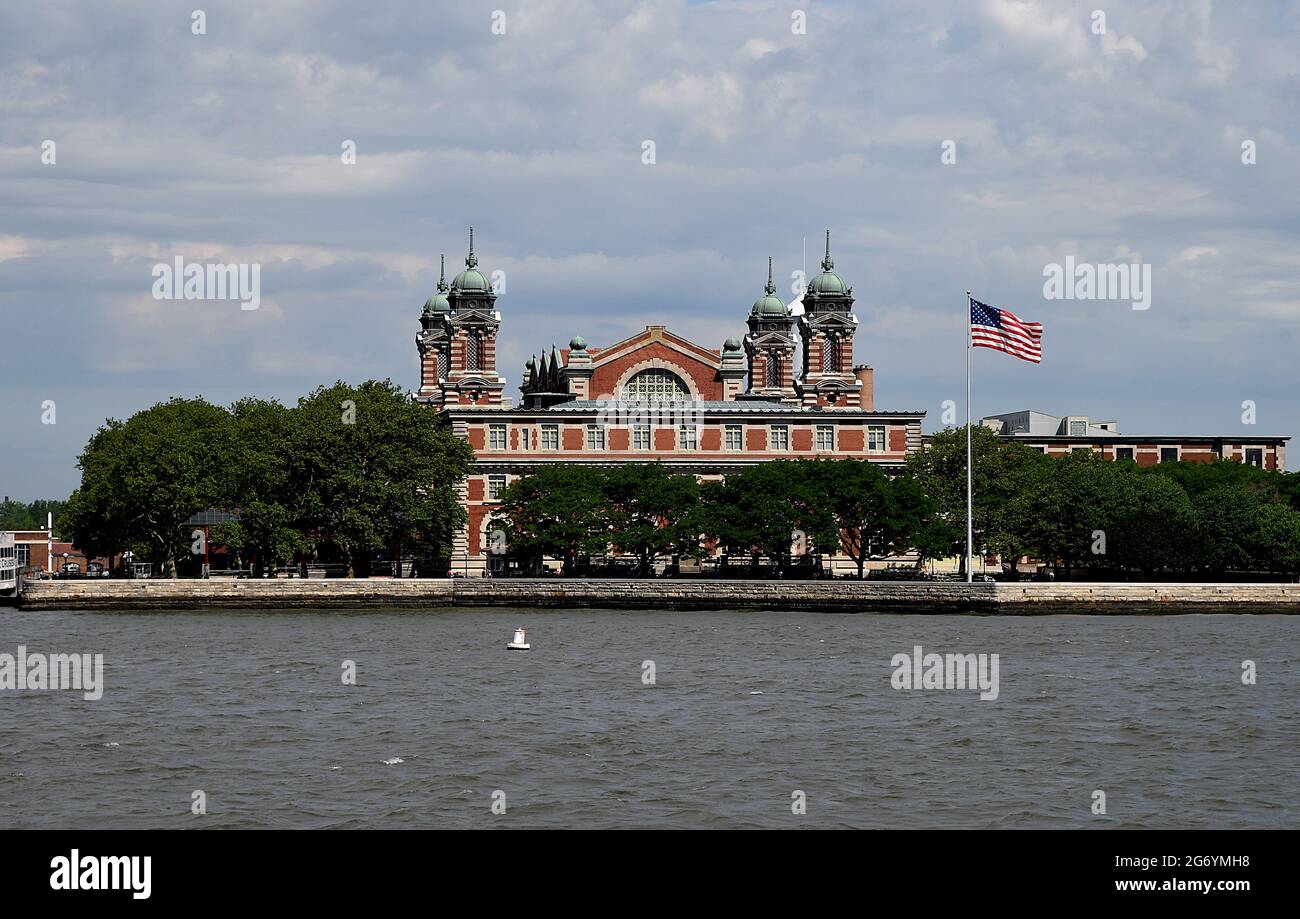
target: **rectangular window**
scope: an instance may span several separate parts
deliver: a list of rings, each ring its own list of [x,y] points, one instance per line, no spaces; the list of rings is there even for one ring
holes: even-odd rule
[[[743,450],[743,429],[741,425],[733,424],[729,424],[725,426],[725,449],[728,451],[737,452]]]
[[[501,494],[504,490],[506,486],[506,476],[503,474],[488,475],[487,494],[488,500],[499,500]]]
[[[1262,468],[1264,463],[1262,448],[1247,448],[1245,451],[1245,464]]]
[[[1069,432],[1070,436],[1086,436],[1087,422],[1081,421],[1070,421],[1069,426]]]
[[[541,426],[541,448],[544,450],[559,450],[559,426],[555,424],[545,424]]]
[[[1176,447],[1160,447],[1160,463],[1173,462],[1179,461],[1179,449]]]
[[[680,425],[678,432],[678,445],[680,450],[696,450],[698,447],[698,428],[693,425]]]
[[[819,451],[833,451],[835,448],[835,430],[833,425],[816,425],[816,449]]]
[[[882,425],[867,425],[867,448],[868,452],[884,452],[886,449],[886,428]]]
[[[507,447],[507,426],[502,423],[493,423],[489,425],[489,449],[494,450],[505,450]]]
[[[771,450],[778,451],[789,451],[790,447],[790,436],[789,427],[785,425],[772,425],[770,429],[770,441],[769,446]]]
[[[1134,460],[1134,447],[1115,447],[1115,460]]]
[[[651,429],[649,425],[643,424],[638,424],[633,427],[633,449],[640,451],[647,451],[651,450]]]
[[[605,429],[602,425],[594,424],[589,424],[587,427],[586,439],[588,451],[604,451],[606,448],[606,433]]]
[[[531,433],[531,429],[526,427],[522,427],[518,429],[518,441],[519,449],[523,451],[527,451],[532,449]]]

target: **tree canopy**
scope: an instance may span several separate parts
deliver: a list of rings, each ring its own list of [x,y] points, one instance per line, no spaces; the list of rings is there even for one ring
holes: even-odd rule
[[[416,403],[389,381],[370,381],[354,387],[341,382],[315,390],[291,408],[272,402],[246,398],[227,408],[196,399],[173,399],[137,413],[125,421],[108,420],[91,439],[79,460],[83,482],[70,498],[64,521],[78,546],[95,555],[109,555],[128,549],[170,574],[191,546],[185,523],[193,514],[215,508],[238,511],[239,522],[221,525],[212,538],[256,557],[259,568],[305,555],[326,543],[337,549],[349,567],[363,553],[389,548],[405,540],[417,540],[444,551],[466,515],[455,491],[467,472],[472,453],[435,413]]]

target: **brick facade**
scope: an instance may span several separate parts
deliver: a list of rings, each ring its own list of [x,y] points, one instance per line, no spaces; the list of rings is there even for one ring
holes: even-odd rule
[[[854,363],[852,292],[832,270],[829,243],[822,274],[811,280],[801,316],[776,297],[770,271],[765,294],[752,306],[743,339],[729,338],[719,350],[702,346],[656,324],[617,343],[596,348],[575,335],[568,349],[552,349],[530,359],[525,366],[519,406],[512,406],[497,386],[496,341],[502,317],[495,309],[495,293],[480,292],[472,250],[464,271],[448,287],[444,279],[426,307],[417,341],[421,356],[420,399],[443,413],[474,449],[475,459],[463,493],[470,523],[455,541],[452,572],[482,575],[488,567],[486,532],[500,487],[548,462],[572,462],[598,464],[660,462],[671,471],[713,480],[756,463],[779,458],[856,458],[897,470],[910,452],[920,448],[923,412],[875,412],[872,369]],[[470,336],[479,335],[482,348],[476,352]]]

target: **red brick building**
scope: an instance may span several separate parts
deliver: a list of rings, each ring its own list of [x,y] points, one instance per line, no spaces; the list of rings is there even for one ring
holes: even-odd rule
[[[70,541],[51,539],[45,530],[30,531],[12,531],[12,535],[16,562],[15,568],[29,577],[52,573],[59,574],[65,564],[76,564],[81,574],[85,574],[90,561],[105,563],[104,559],[88,559],[82,551],[74,548]]]
[[[1087,450],[1108,459],[1134,460],[1139,466],[1151,466],[1164,462],[1212,462],[1220,459],[1240,462],[1271,470],[1284,471],[1286,446],[1290,436],[1246,434],[1214,435],[1176,435],[1122,434],[1115,421],[1094,421],[1086,416],[1058,416],[1032,411],[1022,411],[985,417],[980,421],[1001,435],[1004,440],[1022,443],[1049,455],[1060,455],[1071,451]]]
[[[801,303],[788,305],[775,294],[770,265],[765,290],[748,311],[744,338],[729,338],[717,350],[691,341],[661,326],[650,326],[616,343],[596,347],[575,334],[568,347],[532,357],[524,367],[520,403],[512,405],[496,365],[496,343],[502,322],[493,286],[478,268],[471,231],[466,267],[448,285],[444,275],[424,309],[416,341],[422,369],[418,399],[443,412],[475,451],[475,460],[463,492],[470,525],[455,541],[452,571],[480,575],[487,569],[486,532],[497,494],[512,480],[548,462],[603,464],[661,462],[671,470],[708,479],[770,459],[807,457],[858,458],[897,468],[921,443],[922,411],[876,411],[871,367],[853,365],[853,339],[857,326],[852,291],[834,270],[828,236],[822,271],[810,280]]]

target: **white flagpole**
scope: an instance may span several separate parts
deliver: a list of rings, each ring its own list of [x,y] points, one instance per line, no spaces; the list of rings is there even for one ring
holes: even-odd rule
[[[968,327],[966,339],[967,360],[966,429],[967,516],[966,521],[966,583],[973,583],[973,498],[972,475],[971,404],[971,291],[967,289],[967,311]]]

